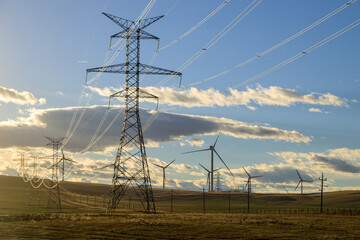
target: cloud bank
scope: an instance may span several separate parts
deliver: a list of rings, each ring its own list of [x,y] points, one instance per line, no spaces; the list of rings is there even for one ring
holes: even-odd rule
[[[0,122],[0,148],[17,147],[39,147],[43,146],[48,142],[43,136],[58,137],[63,137],[73,116],[74,111],[78,108],[80,116],[81,111],[86,110],[82,119],[76,131],[66,147],[66,149],[74,152],[83,150],[88,144],[99,124],[102,118],[107,110],[107,106],[92,106],[94,107],[80,108],[70,107],[66,108],[42,109],[34,109],[30,110],[29,116],[7,121]],[[312,139],[294,130],[285,130],[268,126],[261,126],[225,118],[180,114],[161,112],[144,134],[146,142],[151,142],[155,147],[158,142],[165,142],[178,141],[185,137],[191,138],[201,135],[214,135],[221,131],[223,134],[237,138],[250,139],[263,139],[302,143],[308,143]],[[116,146],[119,141],[123,117],[122,113],[99,142],[90,150],[93,151],[103,151],[109,147]],[[99,132],[100,135],[105,127],[109,125],[119,111],[119,108],[113,108],[108,114],[103,126]],[[141,110],[140,112],[143,125],[157,113],[154,111]],[[195,140],[189,140],[187,144],[201,145],[203,141]]]

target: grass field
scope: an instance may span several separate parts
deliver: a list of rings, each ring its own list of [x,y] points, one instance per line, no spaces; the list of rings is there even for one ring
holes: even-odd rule
[[[246,209],[246,193],[223,193],[205,194],[206,214],[203,214],[203,192],[177,190],[173,191],[173,213],[170,213],[171,190],[154,189],[155,202],[158,214],[144,214],[133,192],[129,191],[120,204],[119,209],[114,215],[106,215],[104,205],[109,189],[109,185],[65,182],[61,184],[62,213],[59,213],[56,205],[47,209],[48,193],[45,189],[39,189],[40,205],[35,201],[29,202],[31,196],[35,191],[19,177],[0,176],[0,239],[21,239],[25,238],[42,239],[63,239],[70,238],[87,239],[91,238],[104,239],[244,239],[358,239],[360,235],[360,213],[355,209],[360,208],[360,191],[333,192],[324,194],[325,209],[354,209],[343,214],[319,214],[315,212],[306,213],[305,209],[319,209],[319,194],[308,194],[304,195],[294,194],[252,194],[252,208],[254,213],[240,213]],[[229,209],[229,195],[231,214],[226,214]],[[288,212],[283,212],[292,208],[292,213]]]

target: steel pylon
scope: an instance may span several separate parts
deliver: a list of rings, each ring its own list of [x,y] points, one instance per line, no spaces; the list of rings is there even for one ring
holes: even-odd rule
[[[125,98],[125,105],[124,118],[119,145],[113,166],[114,171],[107,210],[110,213],[114,211],[130,185],[132,186],[138,197],[145,211],[149,213],[156,213],[154,200],[145,147],[144,140],[139,111],[139,98],[159,98],[139,88],[140,74],[163,75],[176,75],[182,77],[181,73],[140,63],[140,39],[153,39],[158,40],[158,38],[142,30],[164,16],[145,19],[138,22],[128,20],[105,13],[102,13],[122,28],[122,31],[111,36],[111,38],[124,38],[126,41],[126,63],[88,69],[86,73],[93,72],[98,72],[126,74],[126,84],[124,89],[111,95],[111,97],[121,97]]]
[[[58,208],[61,212],[61,202],[60,189],[60,185],[58,177],[58,173],[59,167],[58,169],[59,155],[59,148],[61,147],[62,143],[62,142],[65,138],[64,137],[58,138],[53,138],[45,136],[45,137],[51,142],[46,145],[48,146],[52,146],[53,150],[52,161],[53,164],[51,165],[52,171],[52,175],[51,180],[48,180],[52,187],[54,184],[56,189],[51,188],[47,188],[49,194],[48,199],[47,208],[51,208],[51,205],[57,205]],[[55,192],[53,191],[57,191],[57,195]]]

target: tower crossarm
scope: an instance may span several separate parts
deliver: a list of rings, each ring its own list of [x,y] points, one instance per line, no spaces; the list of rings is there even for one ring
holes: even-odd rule
[[[164,17],[164,15],[150,18],[144,19],[139,22],[141,23],[136,23],[136,22],[119,17],[106,13],[103,12],[104,15],[121,27],[125,30],[127,30],[132,27],[136,25],[137,29],[141,29],[145,28],[163,17]]]
[[[129,63],[129,67],[127,71],[126,66],[127,68],[126,63],[122,63],[122,64],[111,65],[107,66],[88,69],[87,70],[88,74],[90,72],[95,72],[116,73],[124,74],[128,73],[133,74],[139,72],[139,74],[158,75],[176,75],[181,77],[183,73],[179,72],[165,69],[144,64],[139,63],[139,71],[137,71],[136,66],[137,65],[133,63]]]
[[[145,91],[146,90],[139,89],[139,97],[142,98],[151,98],[158,99],[160,98],[156,96]],[[126,89],[122,89],[124,90],[121,90],[111,95],[110,94],[110,98],[121,97],[125,98],[128,97]],[[136,88],[129,88],[129,90],[136,91]]]
[[[152,39],[159,40],[159,38],[143,30],[139,30],[137,34],[130,35],[131,38],[137,38],[139,37],[141,39]],[[125,39],[129,37],[126,30],[123,30],[111,36],[111,38],[125,38]]]
[[[125,30],[126,30],[131,27],[134,23],[133,21],[129,20],[119,17],[103,12],[102,12],[104,15],[114,22],[119,26]]]
[[[129,97],[129,96],[137,91],[135,87],[129,87],[127,92],[127,89],[123,89],[109,96],[109,107],[110,105],[111,98],[125,98]],[[159,99],[160,98],[139,88],[138,90],[139,94],[139,98],[155,99],[157,101],[157,105],[156,109],[158,109]]]
[[[145,19],[140,22],[140,24],[139,28],[141,29],[145,28],[155,22],[164,17],[166,15],[161,15],[163,16],[159,16]]]

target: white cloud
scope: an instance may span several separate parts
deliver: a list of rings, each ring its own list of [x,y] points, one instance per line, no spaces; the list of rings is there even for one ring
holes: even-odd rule
[[[193,138],[189,140],[187,139],[186,139],[183,141],[178,142],[180,143],[180,146],[186,146],[184,145],[195,146],[199,146],[197,147],[203,146],[204,142],[204,140],[196,138]]]
[[[157,87],[146,87],[144,90],[159,97],[161,103],[174,106],[190,107],[204,107],[227,106],[238,106],[242,105],[247,107],[252,110],[256,110],[256,107],[250,105],[252,104],[256,104],[260,106],[279,106],[288,107],[300,103],[302,104],[336,106],[334,107],[347,106],[347,100],[338,97],[329,93],[313,93],[305,95],[302,95],[293,89],[286,89],[276,86],[271,86],[267,89],[259,85],[254,89],[248,87],[246,91],[240,91],[236,89],[228,89],[229,94],[213,89],[200,90],[196,88],[192,88],[180,91],[167,87],[155,88]],[[87,86],[90,90],[102,96],[106,96],[107,97],[120,89],[112,88],[114,87],[100,89],[95,87]],[[142,99],[142,101],[155,101],[148,99]]]
[[[309,112],[325,113],[326,114],[330,112],[325,112],[318,108],[311,108],[310,107]]]
[[[27,91],[24,91],[20,92],[14,89],[8,88],[7,88],[0,86],[0,101],[6,103],[12,103],[20,105],[34,105],[38,103],[41,105],[46,103],[46,99],[42,98],[38,99],[35,98],[33,94]]]

